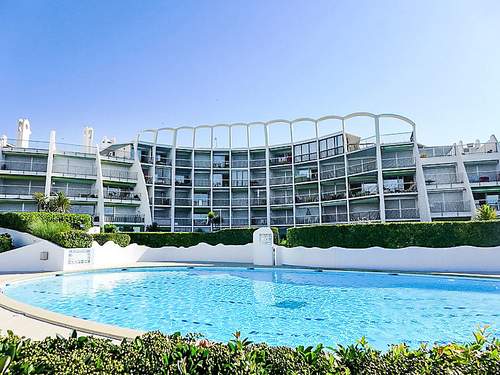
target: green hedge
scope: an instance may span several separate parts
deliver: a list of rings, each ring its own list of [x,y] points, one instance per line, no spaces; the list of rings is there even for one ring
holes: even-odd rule
[[[334,225],[324,225],[294,228],[290,228],[287,233],[288,246],[293,247],[298,246],[328,248],[335,246],[349,248],[365,248],[376,246],[387,248],[401,248],[411,246],[417,246],[434,248],[449,247],[467,245],[482,247],[500,246],[500,221],[495,221],[471,221],[463,222],[459,221],[447,222],[417,223],[358,224]]]
[[[75,230],[69,230],[71,231],[61,232],[53,236],[54,237],[50,240],[62,247],[69,248],[87,248],[91,247],[93,238],[92,239],[92,235],[87,233],[83,231]]]
[[[101,245],[104,245],[107,241],[112,241],[116,244],[122,247],[126,247],[130,243],[131,239],[129,235],[124,233],[101,233],[97,234],[94,234],[92,239]]]
[[[11,250],[13,247],[12,239],[10,235],[7,233],[3,233],[5,234],[0,234],[0,253],[6,251]]]
[[[144,245],[149,247],[156,248],[167,246],[186,247],[194,246],[200,243],[206,243],[212,245],[222,244],[229,245],[243,245],[253,242],[253,232],[257,229],[253,228],[243,228],[241,229],[226,229],[214,232],[203,233],[197,232],[192,233],[188,232],[127,232],[131,239],[131,243],[136,243],[140,245]],[[274,234],[274,240],[277,244],[279,240],[278,230],[272,227]]]
[[[473,342],[469,344],[426,345],[413,349],[404,344],[391,346],[388,350],[383,352],[372,349],[364,340],[346,347],[338,346],[325,351],[322,346],[312,347],[271,347],[265,344],[253,344],[237,335],[228,343],[197,342],[193,336],[182,337],[178,334],[168,336],[153,331],[130,341],[125,340],[119,344],[101,338],[72,335],[67,339],[60,337],[49,337],[42,341],[32,341],[20,338],[11,333],[5,337],[0,337],[0,369],[10,374],[72,374],[76,375],[91,374],[204,374],[209,375],[280,374],[329,375],[365,374],[369,375],[406,374],[500,374],[500,340],[485,338],[481,332],[476,333]]]
[[[69,224],[73,229],[80,230],[88,230],[92,225],[92,219],[90,215],[84,214],[57,213],[49,212],[23,212],[15,213],[17,212],[9,213],[0,214],[0,227],[3,227],[26,232],[30,223],[39,220],[46,222],[61,222]]]

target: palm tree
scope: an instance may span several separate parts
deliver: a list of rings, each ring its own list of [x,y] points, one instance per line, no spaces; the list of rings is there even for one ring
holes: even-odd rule
[[[57,194],[52,200],[54,204],[55,211],[63,213],[67,213],[69,210],[71,206],[71,202],[70,201],[63,192],[58,192]]]
[[[497,216],[497,213],[495,209],[487,204],[482,204],[477,211],[476,216],[476,220],[483,221],[491,220],[495,220]]]
[[[36,192],[33,194],[33,198],[35,201],[37,206],[37,210],[38,212],[43,211],[45,210],[47,206],[48,200],[47,196],[45,194],[41,192]]]
[[[213,231],[213,227],[214,221],[216,217],[216,215],[213,211],[209,211],[207,214],[207,222],[209,225],[210,223],[211,231]]]

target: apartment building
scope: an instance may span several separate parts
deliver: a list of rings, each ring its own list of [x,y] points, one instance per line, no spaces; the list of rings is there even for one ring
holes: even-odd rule
[[[72,211],[91,214],[97,226],[112,223],[130,230],[143,230],[154,222],[165,231],[209,231],[206,215],[211,210],[218,216],[216,228],[275,226],[284,229],[292,226],[367,222],[420,221],[466,219],[473,217],[478,206],[485,203],[495,207],[500,213],[500,144],[493,135],[487,142],[426,147],[418,143],[415,123],[406,117],[390,114],[355,113],[347,116],[327,116],[317,119],[304,118],[291,121],[279,120],[241,124],[151,129],[140,132],[135,140],[127,143],[105,142],[95,146],[92,128],[85,128],[83,145],[69,145],[56,142],[55,132],[51,132],[49,142],[30,141],[30,126],[27,120],[19,120],[17,139],[2,138],[0,144],[0,211],[31,211],[36,209],[32,194],[38,190],[50,196],[62,190],[72,201]]]

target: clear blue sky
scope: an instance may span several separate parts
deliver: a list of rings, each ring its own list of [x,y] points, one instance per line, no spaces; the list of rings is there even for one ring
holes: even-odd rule
[[[500,1],[421,0],[415,1],[292,1],[218,1],[88,0],[84,1],[0,0],[0,132],[14,136],[18,117],[28,117],[32,123],[33,139],[47,139],[49,130],[57,129],[58,139],[80,143],[83,125],[93,125],[98,136],[117,136],[119,140],[130,140],[140,129],[152,127],[240,122],[338,114],[360,111],[401,113],[415,120],[419,128],[419,141],[430,144],[445,144],[461,138],[465,141],[486,140],[494,131],[500,137]]]

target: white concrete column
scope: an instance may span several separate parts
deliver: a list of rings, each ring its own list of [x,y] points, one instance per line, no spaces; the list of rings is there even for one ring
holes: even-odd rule
[[[417,187],[417,194],[420,222],[431,222],[432,220],[427,190],[427,186],[425,182],[425,178],[423,170],[422,161],[420,155],[416,138],[416,128],[417,127],[413,126],[413,156],[415,160],[416,171],[415,176]]]
[[[105,223],[104,193],[103,184],[102,167],[101,160],[99,150],[99,148],[96,144],[96,182],[95,187],[97,191],[97,214],[99,218],[99,226],[102,227]]]
[[[56,149],[56,133],[53,129],[50,133],[47,162],[47,167],[45,185],[45,190],[44,194],[47,196],[50,196],[51,188],[51,181],[53,165],[54,154]]]
[[[375,118],[376,148],[377,175],[378,186],[379,200],[380,219],[383,224],[385,221],[385,203],[383,181],[382,164],[381,149],[380,126],[379,122],[379,118],[377,115]]]
[[[467,172],[465,166],[462,154],[463,148],[461,149],[455,147],[456,154],[457,168],[457,173],[462,176],[464,187],[465,188],[464,195],[464,199],[468,200],[470,213],[472,218],[476,216],[476,210],[474,198],[469,180]]]

